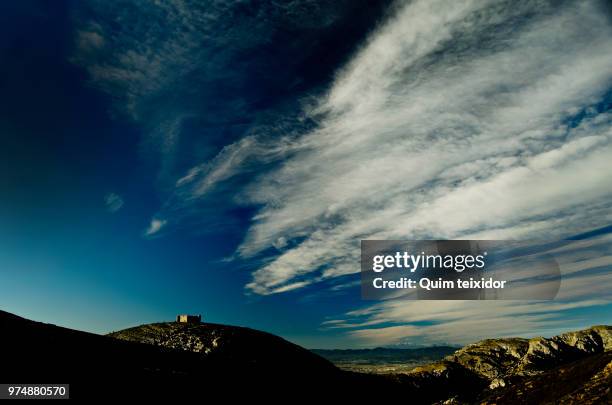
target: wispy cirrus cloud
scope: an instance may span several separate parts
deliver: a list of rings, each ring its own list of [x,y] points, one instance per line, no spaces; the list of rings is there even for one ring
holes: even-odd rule
[[[253,183],[245,193],[251,201],[263,205],[239,251],[243,257],[253,257],[274,245],[279,238],[294,241],[256,271],[247,289],[260,294],[269,294],[358,271],[358,240],[363,239],[458,238],[470,235],[515,237],[562,236],[611,220],[609,198],[612,193],[607,174],[612,169],[611,116],[603,107],[612,81],[612,27],[599,2],[567,2],[561,6],[543,2],[413,2],[406,4],[376,32],[338,76],[328,92],[311,113],[319,117],[319,126],[298,139],[302,148],[275,171]]]
[[[490,337],[553,335],[572,328],[578,329],[590,326],[591,320],[583,311],[598,310],[604,313],[612,301],[612,280],[609,273],[612,263],[611,233],[605,233],[594,238],[565,244],[546,250],[557,261],[562,275],[560,289],[556,299],[548,301],[516,300],[466,301],[421,301],[406,299],[388,299],[364,305],[360,308],[331,317],[322,324],[323,328],[344,331],[347,337],[361,346],[405,344],[437,344],[446,342],[467,343]],[[512,276],[520,275],[522,268],[512,269]],[[612,318],[606,316],[602,322],[609,322]]]
[[[212,1],[173,0],[161,2],[140,0],[125,4],[115,4],[97,0],[90,0],[75,7],[74,18],[75,24],[73,62],[87,72],[92,86],[110,96],[113,115],[133,120],[142,127],[144,134],[141,148],[143,155],[158,166],[157,177],[165,193],[179,177],[183,177],[185,166],[199,166],[202,161],[210,159],[224,147],[239,139],[259,115],[273,107],[266,105],[267,92],[287,92],[286,86],[299,86],[301,78],[291,73],[301,58],[307,58],[317,43],[313,34],[330,26],[348,9],[354,8],[351,1],[319,2],[308,0],[295,0],[284,2]],[[283,45],[282,51],[271,49],[273,43]],[[277,70],[278,60],[286,66]],[[282,33],[285,40],[277,40]],[[194,126],[190,132],[185,126]]]
[[[299,115],[317,124],[310,129],[290,129],[279,126],[264,136],[250,134],[222,148],[216,156],[191,168],[176,180],[170,197],[154,221],[172,222],[174,216],[198,216],[198,207],[220,183],[275,162],[234,195],[238,203],[262,206],[237,253],[241,258],[260,260],[260,253],[276,249],[277,255],[266,255],[246,288],[261,295],[297,289],[315,282],[357,272],[358,241],[363,238],[536,237],[543,234],[562,236],[611,219],[608,178],[612,152],[608,93],[612,82],[612,27],[600,1],[583,2],[472,2],[418,1],[396,4],[393,15],[378,28],[335,78],[328,91]],[[176,137],[182,118],[176,115],[166,133]],[[172,7],[177,17],[194,19],[198,12],[183,15]],[[120,57],[116,61],[128,62],[133,73],[135,60]],[[231,35],[223,41],[236,40]]]
[[[396,307],[389,305],[378,305],[374,308],[377,314],[388,314],[384,317],[394,324],[390,326],[372,325],[367,324],[357,327],[351,327],[340,323],[339,328],[348,329],[347,337],[352,339],[359,345],[368,347],[380,345],[415,344],[438,344],[451,342],[457,344],[467,344],[483,338],[546,335],[550,336],[574,328],[578,329],[586,326],[580,318],[567,316],[568,311],[589,307],[605,306],[609,301],[601,300],[586,300],[582,301],[559,303],[546,303],[502,301],[487,302],[486,306],[477,301],[431,301],[425,305],[421,302],[402,302]]]
[[[124,203],[124,202],[123,198],[119,195],[111,192],[111,193],[106,194],[104,198],[104,202],[106,206],[107,211],[111,213],[114,213],[118,211],[123,207]]]
[[[199,206],[217,186],[240,174],[260,172],[247,186],[239,185],[234,201],[262,206],[237,253],[242,259],[263,260],[246,289],[262,295],[283,292],[358,271],[358,242],[364,238],[394,239],[411,238],[510,238],[566,235],[611,221],[608,176],[612,153],[609,105],[609,93],[612,82],[612,26],[601,1],[583,2],[472,2],[418,1],[396,4],[395,13],[377,29],[335,78],[328,91],[304,109],[298,118],[316,123],[311,127],[277,125],[265,135],[249,135],[223,148],[214,158],[195,166],[179,178],[159,217],[169,221],[180,215],[197,216]]]

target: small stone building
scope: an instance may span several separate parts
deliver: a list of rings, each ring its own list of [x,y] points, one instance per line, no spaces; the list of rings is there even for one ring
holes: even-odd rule
[[[197,315],[179,314],[176,318],[176,322],[179,323],[191,323],[196,324],[201,322],[201,315]]]

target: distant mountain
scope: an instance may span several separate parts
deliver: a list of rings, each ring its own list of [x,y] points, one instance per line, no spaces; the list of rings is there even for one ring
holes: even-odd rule
[[[434,345],[423,345],[407,343],[401,343],[383,346],[382,348],[393,349],[405,349],[409,350],[414,349],[424,349],[438,347],[452,347],[456,349],[462,348],[461,346],[447,342],[441,342],[443,343],[438,343]]]
[[[385,374],[406,372],[418,365],[424,364],[439,360],[450,354],[454,353],[459,347],[445,346],[434,346],[432,347],[410,348],[393,348],[381,347],[370,349],[313,349],[312,351],[322,357],[330,361],[343,370],[362,372],[379,373]]]
[[[225,399],[240,397],[288,401],[297,398],[329,399],[370,398],[382,400],[397,397],[416,404],[529,403],[611,403],[612,369],[612,326],[598,326],[549,338],[488,339],[462,348],[440,360],[403,373],[380,375],[343,371],[318,355],[271,334],[246,328],[212,324],[178,324],[173,322],[144,325],[102,336],[32,321],[0,311],[0,381],[11,382],[70,383],[72,398],[171,398],[175,400],[179,397],[207,398],[209,394],[222,394]],[[374,349],[361,353],[381,359],[391,355],[388,349]],[[439,355],[450,348],[432,348],[432,355]]]
[[[356,361],[375,364],[378,363],[395,363],[426,360],[431,361],[437,360],[455,352],[460,347],[444,346],[431,346],[433,347],[413,348],[392,348],[380,347],[369,349],[313,349],[311,351],[327,359],[332,362],[352,361]]]

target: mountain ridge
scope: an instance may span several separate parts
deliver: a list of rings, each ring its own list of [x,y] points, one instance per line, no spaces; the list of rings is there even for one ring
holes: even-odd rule
[[[221,393],[227,396],[282,398],[282,393],[273,387],[283,387],[304,396],[320,397],[324,393],[328,396],[347,398],[409,398],[412,403],[432,404],[515,403],[594,403],[611,402],[612,370],[612,326],[601,325],[552,337],[487,339],[466,346],[438,361],[417,367],[407,373],[378,375],[340,370],[323,358],[280,337],[252,329],[214,324],[183,325],[172,322],[142,325],[103,336],[33,321],[0,310],[0,356],[3,360],[0,376],[3,381],[40,382],[44,381],[71,382],[71,397],[82,398],[92,396],[113,398],[120,394],[129,397],[175,397],[179,395],[197,395],[204,390]],[[112,387],[113,391],[101,391],[101,387]]]
[[[611,367],[605,359],[612,358],[612,326],[597,325],[586,329],[568,332],[548,338],[543,337],[523,338],[501,338],[485,339],[455,350],[441,360],[418,366],[407,372],[376,375],[379,380],[367,380],[375,374],[344,370],[349,378],[362,379],[371,383],[401,387],[404,391],[413,392],[416,397],[425,399],[422,403],[451,401],[448,403],[471,403],[499,397],[516,395],[511,386],[531,386],[530,379],[542,381],[555,376],[555,370],[562,371],[576,362],[583,361],[585,366],[594,367],[590,375],[579,374],[586,378],[584,389],[588,389],[590,379],[598,375],[597,380],[607,381],[611,378],[610,371]],[[110,334],[116,338],[151,343],[153,338],[149,328],[162,326],[167,331],[176,330],[181,331],[183,327],[165,323],[139,326]],[[381,348],[364,349],[312,350],[330,360],[330,354],[364,353],[373,354],[398,350]],[[162,346],[179,348],[181,339],[166,337],[166,341],[156,342]],[[591,390],[599,395],[610,395],[596,383]],[[201,347],[196,350],[190,349],[191,343],[187,340],[183,350],[191,350],[208,355]],[[205,323],[191,328],[193,330],[210,328]],[[423,351],[428,349],[408,349],[407,352]],[[529,389],[524,389],[524,396],[529,397]],[[555,392],[548,392],[549,396],[554,397]],[[599,359],[590,358],[601,354]],[[586,393],[581,400],[586,401]]]
[[[548,393],[550,402],[564,400],[558,393],[565,392],[551,383],[560,374],[568,374],[576,362],[582,362],[585,368],[592,367],[590,378],[607,382],[608,389],[601,389],[601,384],[594,384],[592,388],[595,403],[600,399],[612,400],[610,389],[612,382],[612,326],[597,325],[586,329],[568,332],[549,338],[542,337],[485,339],[475,343],[467,345],[440,361],[417,367],[400,380],[408,381],[416,379],[438,381],[442,384],[459,376],[469,376],[472,385],[481,387],[482,391],[478,396],[470,396],[460,392],[446,400],[450,403],[463,403],[482,402],[505,403],[504,398],[511,403],[526,402],[535,386],[534,381],[539,381],[540,386],[546,384],[557,387]],[[531,388],[522,391],[516,390],[515,386],[523,386]],[[581,398],[581,402],[590,402],[585,393]],[[584,381],[584,389],[589,389],[588,381]]]

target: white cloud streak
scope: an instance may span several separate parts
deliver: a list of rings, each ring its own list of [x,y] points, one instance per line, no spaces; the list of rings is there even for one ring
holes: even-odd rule
[[[345,330],[347,336],[363,346],[380,345],[390,345],[402,343],[424,343],[437,344],[446,342],[467,343],[487,337],[530,336],[557,333],[568,329],[587,327],[592,321],[579,312],[604,307],[609,308],[612,298],[612,279],[609,273],[612,263],[610,234],[605,234],[589,240],[573,242],[548,251],[559,264],[562,276],[560,290],[555,300],[547,301],[504,300],[476,301],[422,301],[403,299],[393,299],[381,301],[327,320],[322,326],[327,329]],[[520,277],[521,268],[513,270],[514,275]],[[602,320],[607,323],[612,319],[608,316]]]
[[[594,109],[612,82],[612,27],[597,2],[575,2],[552,8],[545,2],[472,2],[414,1],[399,9],[394,17],[380,27],[336,79],[329,92],[310,113],[319,118],[319,127],[299,138],[300,148],[276,171],[258,180],[244,192],[250,201],[263,205],[238,252],[246,259],[277,245],[279,240],[294,241],[256,271],[247,289],[260,294],[271,294],[359,271],[358,248],[360,239],[458,238],[473,235],[483,238],[501,235],[506,238],[566,236],[610,219],[609,198],[612,193],[608,174],[612,169],[611,115]],[[580,121],[571,119],[583,111]]]

